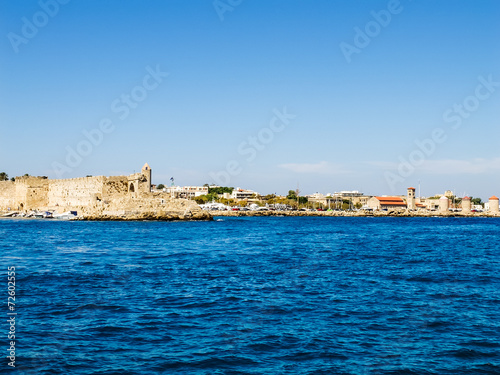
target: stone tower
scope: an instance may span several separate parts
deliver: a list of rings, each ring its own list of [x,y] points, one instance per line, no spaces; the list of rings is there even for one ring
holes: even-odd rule
[[[442,213],[447,213],[448,211],[449,205],[449,201],[448,197],[444,196],[442,196],[439,200],[439,212]]]
[[[150,192],[151,192],[152,170],[148,164],[146,162],[142,168],[141,173],[146,179],[145,187],[145,191]]]
[[[499,198],[495,196],[493,196],[489,198],[489,211],[493,213],[498,213],[499,211]]]
[[[407,190],[407,209],[411,210],[415,210],[416,209],[415,194],[415,188],[411,187],[410,186]]]
[[[471,213],[471,201],[470,197],[467,196],[462,199],[462,213]]]

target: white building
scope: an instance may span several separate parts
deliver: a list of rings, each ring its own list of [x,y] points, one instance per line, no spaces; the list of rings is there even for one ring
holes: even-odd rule
[[[184,187],[176,186],[170,186],[163,189],[165,192],[170,193],[173,197],[180,198],[190,198],[197,197],[203,195],[208,195],[208,186],[182,186]]]
[[[256,192],[251,190],[242,189],[238,187],[232,190],[231,197],[233,199],[250,199],[254,197],[254,196],[258,196],[260,195]]]

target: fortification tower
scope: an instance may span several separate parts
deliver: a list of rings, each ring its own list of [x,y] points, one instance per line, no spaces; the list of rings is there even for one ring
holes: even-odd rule
[[[415,188],[411,187],[410,186],[407,190],[407,209],[411,210],[415,210],[416,209],[415,194]]]
[[[489,198],[489,211],[493,213],[498,213],[499,211],[499,198],[495,196],[493,196]]]
[[[470,197],[467,196],[462,199],[462,213],[470,213],[471,211],[471,201]]]
[[[151,193],[152,170],[148,164],[146,162],[142,168],[141,172],[144,177],[146,177],[145,190],[146,191]]]
[[[443,195],[439,200],[439,211],[440,213],[444,213],[448,212],[449,204],[449,198]]]

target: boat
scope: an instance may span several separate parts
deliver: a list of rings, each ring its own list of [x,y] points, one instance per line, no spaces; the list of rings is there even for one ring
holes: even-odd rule
[[[77,216],[77,211],[69,211],[59,214],[54,214],[51,216],[55,219],[62,220],[72,220],[76,218]]]
[[[32,215],[36,218],[53,218],[53,216],[52,212],[47,211],[43,211],[41,212],[37,212]]]

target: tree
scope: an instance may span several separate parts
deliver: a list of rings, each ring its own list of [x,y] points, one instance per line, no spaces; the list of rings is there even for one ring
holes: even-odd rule
[[[298,203],[301,204],[306,204],[308,202],[308,198],[306,197],[298,197]]]
[[[482,201],[481,198],[471,198],[471,203],[475,205],[482,205]]]
[[[297,200],[297,196],[295,191],[293,190],[289,190],[287,197],[287,199],[296,200]]]
[[[10,179],[13,183],[15,180],[15,178],[13,177]]]
[[[0,175],[0,181],[4,181],[9,179],[8,176],[8,174],[4,172],[1,172]]]
[[[233,187],[209,187],[208,191],[210,195],[211,194],[222,194],[227,193],[231,194],[234,189]]]
[[[341,205],[342,210],[350,210],[352,207],[352,202],[348,199],[343,199],[342,202],[342,207]]]
[[[196,202],[196,203],[200,204],[204,204],[208,202],[208,199],[206,195],[200,195],[202,196],[198,196],[193,198]]]
[[[276,198],[276,195],[272,194],[267,194],[269,195],[265,195],[265,196],[261,198],[264,200],[268,201],[273,199]]]
[[[164,189],[165,188],[164,184],[159,184],[158,186],[157,184],[157,189],[160,190]]]

